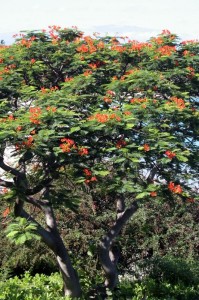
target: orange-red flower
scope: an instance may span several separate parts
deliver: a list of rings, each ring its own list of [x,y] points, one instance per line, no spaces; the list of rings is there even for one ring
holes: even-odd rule
[[[156,197],[157,196],[157,192],[156,191],[152,191],[151,193],[150,191],[150,196],[152,197]]]
[[[67,77],[66,79],[65,77],[65,82],[69,82],[74,80],[74,78],[72,77]]]
[[[73,149],[74,149],[76,148],[74,140],[67,138],[62,138],[61,140],[62,144],[61,142],[60,147],[61,148],[63,152],[70,152],[72,148]]]
[[[2,215],[4,218],[7,217],[7,216],[10,212],[10,208],[8,207],[3,211]]]
[[[41,113],[41,108],[39,107],[30,107],[29,111],[30,113],[30,118],[29,118],[31,123],[38,124],[40,124],[40,120],[39,119],[41,115],[42,111]]]
[[[89,153],[89,152],[87,148],[80,148],[78,152],[78,154],[81,156],[90,154]]]
[[[108,103],[112,103],[112,99],[109,97],[105,97],[107,96],[103,97],[104,102]]]
[[[89,49],[87,45],[83,44],[81,46],[77,47],[77,51],[80,52],[81,52],[85,53],[89,51]]]
[[[91,176],[92,174],[92,173],[89,169],[85,168],[86,169],[83,169],[84,174],[87,176]]]
[[[125,144],[127,144],[125,140],[121,139],[117,141],[116,146],[119,150],[121,148],[125,146],[127,145]]]
[[[174,96],[175,97],[172,97],[168,100],[173,101],[171,102],[167,102],[166,104],[168,104],[168,105],[172,103],[173,102],[176,104],[177,107],[181,110],[185,108],[185,101],[183,99],[179,98],[178,98]]]
[[[150,147],[149,144],[144,144],[143,148],[144,146],[144,151],[146,152],[150,151]]]
[[[9,122],[10,121],[14,120],[14,116],[13,115],[9,115],[8,118]]]
[[[176,53],[176,48],[175,46],[171,46],[165,45],[161,47],[156,50],[156,52],[162,56],[171,56],[175,51]]]
[[[22,126],[17,126],[16,131],[21,131],[22,130]]]
[[[54,113],[55,111],[56,113],[57,108],[53,106],[48,106],[46,109],[46,110]]]
[[[86,77],[92,74],[92,73],[93,72],[88,70],[84,72],[83,75]]]
[[[181,194],[182,192],[182,187],[180,185],[176,185],[172,182],[169,182],[168,187],[170,191],[177,194]]]
[[[43,87],[42,86],[41,91],[43,94],[47,93],[47,89]]]
[[[175,153],[169,150],[168,149],[165,153],[165,154],[168,158],[172,160],[176,155]]]

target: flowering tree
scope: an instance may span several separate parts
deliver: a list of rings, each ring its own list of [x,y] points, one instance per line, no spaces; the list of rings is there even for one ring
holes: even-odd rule
[[[74,297],[81,296],[81,288],[77,274],[73,267],[57,227],[54,209],[64,204],[73,208],[77,190],[87,192],[92,198],[94,209],[106,199],[115,205],[115,222],[108,230],[99,242],[99,258],[105,274],[104,286],[113,289],[118,282],[117,265],[119,254],[113,243],[122,228],[139,207],[156,198],[160,201],[168,201],[186,203],[191,202],[195,205],[197,198],[196,183],[198,151],[197,147],[199,79],[199,43],[195,41],[178,42],[178,38],[167,30],[145,43],[118,37],[85,36],[77,28],[67,29],[51,26],[48,31],[31,31],[16,36],[16,42],[10,46],[0,46],[0,141],[1,197],[8,202],[8,208],[2,213],[6,218],[12,207],[17,221],[8,227],[7,235],[19,244],[31,239],[40,237],[54,253],[64,281],[64,294]],[[41,224],[29,208],[34,207],[43,212],[44,219]],[[64,177],[68,185],[58,189],[59,181]]]

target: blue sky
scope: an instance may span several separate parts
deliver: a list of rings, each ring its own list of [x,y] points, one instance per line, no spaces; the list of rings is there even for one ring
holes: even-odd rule
[[[131,38],[144,41],[161,32],[162,29],[168,29],[174,33],[178,34],[181,39],[199,39],[199,0],[106,0],[16,0],[1,0],[0,35],[0,39],[4,39],[7,43],[11,41],[11,35],[25,29],[41,29],[46,28],[50,25],[59,25],[63,27],[67,27],[76,26],[87,34],[97,31],[101,33],[120,34],[130,36]]]

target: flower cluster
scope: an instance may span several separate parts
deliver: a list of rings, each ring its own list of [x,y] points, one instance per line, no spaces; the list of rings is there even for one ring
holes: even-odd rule
[[[112,100],[115,95],[115,92],[111,90],[109,90],[106,92],[106,96],[104,97],[103,98],[104,102],[108,103],[112,103]]]
[[[80,147],[78,151],[78,154],[81,156],[88,155],[89,153],[88,148]]]
[[[150,145],[148,144],[144,144],[143,147],[144,151],[146,152],[150,151]]]
[[[174,53],[176,52],[176,47],[174,46],[170,46],[167,45],[160,47],[155,51],[161,56],[170,56]]]
[[[83,168],[83,172],[86,177],[85,183],[89,184],[91,182],[96,182],[97,180],[96,176],[92,176],[92,172],[88,169],[86,167],[84,170]]]
[[[15,144],[15,148],[16,150],[20,150],[26,148],[31,148],[33,145],[34,140],[32,136],[30,136],[32,135],[28,136],[27,140],[26,140],[21,143],[17,143]]]
[[[131,104],[135,104],[146,103],[148,101],[147,98],[132,98],[130,101]]]
[[[135,51],[139,52],[143,49],[147,47],[150,48],[151,46],[151,44],[147,43],[140,42],[135,40],[131,41],[131,44],[130,51]]]
[[[121,149],[119,148],[125,147],[127,143],[126,142],[125,140],[121,139],[119,140],[118,140],[116,144],[116,148]]]
[[[67,138],[62,138],[61,141],[60,148],[61,148],[63,152],[71,152],[72,149],[76,149],[77,148],[75,144],[74,140]]]
[[[186,68],[189,73],[188,76],[189,79],[191,79],[195,76],[195,72],[194,68],[190,67],[188,67]]]
[[[179,109],[181,110],[185,108],[185,101],[183,99],[175,97],[171,97],[170,100],[171,101],[176,104]],[[172,102],[167,102],[167,104],[170,104]]]
[[[31,123],[38,124],[40,124],[41,123],[39,119],[41,115],[42,111],[41,113],[41,108],[39,107],[31,107],[29,110],[30,114],[30,118],[29,118]]]
[[[91,120],[95,120],[101,123],[106,123],[110,121],[111,120],[121,121],[121,117],[114,113],[110,114],[101,113],[97,113],[93,115],[88,118],[88,120],[93,121]]]
[[[84,39],[86,43],[87,44],[83,44],[78,47],[77,48],[76,50],[81,53],[87,53],[92,54],[92,53],[97,51],[97,49],[93,42],[93,39],[89,36],[85,36]]]
[[[88,155],[89,153],[89,152],[88,148],[84,147],[77,147],[77,146],[74,141],[73,139],[67,138],[62,138],[61,141],[60,147],[62,150],[62,152],[66,153],[66,152],[68,153],[72,151],[70,150],[76,150],[79,155],[81,156]]]
[[[172,182],[169,182],[168,187],[168,189],[172,192],[176,194],[181,194],[182,193],[182,189],[180,185],[176,185]]]
[[[156,191],[152,191],[151,193],[150,191],[150,196],[152,197],[156,197],[157,196],[157,192]]]
[[[176,155],[175,153],[169,150],[168,149],[165,153],[165,154],[168,158],[172,160]]]
[[[47,106],[46,110],[53,113],[57,111],[57,108],[53,106]]]

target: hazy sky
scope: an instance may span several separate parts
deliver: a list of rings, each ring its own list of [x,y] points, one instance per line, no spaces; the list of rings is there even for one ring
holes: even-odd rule
[[[168,29],[177,34],[183,39],[199,39],[199,0],[106,0],[17,0],[1,0],[0,13],[0,40],[11,35],[25,29],[40,29],[47,28],[48,25],[58,25],[65,27],[77,26],[86,33],[97,31],[101,33],[119,34],[129,35],[134,38],[140,40],[145,40],[156,34],[160,33],[162,29]]]

